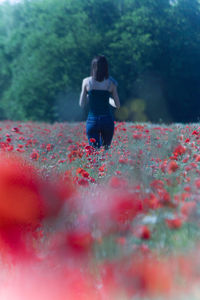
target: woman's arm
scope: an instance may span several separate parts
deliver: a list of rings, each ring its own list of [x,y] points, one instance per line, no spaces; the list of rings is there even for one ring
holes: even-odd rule
[[[112,97],[114,100],[116,107],[117,108],[119,109],[120,107],[120,102],[117,90],[117,87],[114,83],[113,85],[111,93],[112,91]]]
[[[86,89],[86,83],[85,79],[83,79],[82,86],[82,88],[79,101],[79,105],[82,107],[84,107],[86,103],[87,90]]]

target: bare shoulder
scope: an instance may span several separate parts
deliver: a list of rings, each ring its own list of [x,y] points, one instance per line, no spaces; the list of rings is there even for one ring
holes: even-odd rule
[[[86,84],[90,81],[88,80],[91,80],[92,77],[90,76],[91,77],[87,77],[83,79],[83,83]]]
[[[89,89],[89,83],[92,77],[92,76],[88,77],[87,77],[83,79],[82,86],[84,88],[88,91]]]

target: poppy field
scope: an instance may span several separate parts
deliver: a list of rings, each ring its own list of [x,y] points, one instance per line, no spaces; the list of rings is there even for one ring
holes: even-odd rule
[[[200,123],[187,124],[174,123],[169,125],[163,124],[115,122],[115,132],[111,147],[107,150],[94,148],[88,144],[85,129],[85,123],[59,123],[49,124],[45,123],[0,121],[0,260],[1,266],[0,279],[0,300],[23,300],[27,299],[52,300],[76,299],[81,300],[122,300],[200,299],[200,293],[200,230]]]

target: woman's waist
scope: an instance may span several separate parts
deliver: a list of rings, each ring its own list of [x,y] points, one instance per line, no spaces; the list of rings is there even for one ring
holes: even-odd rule
[[[110,115],[111,113],[111,111],[109,105],[105,106],[101,106],[95,105],[97,106],[93,105],[95,106],[91,105],[89,105],[89,114],[96,115]]]
[[[88,117],[88,119],[94,120],[99,119],[113,119],[113,116],[110,112],[102,114],[92,113],[94,112],[89,112]]]

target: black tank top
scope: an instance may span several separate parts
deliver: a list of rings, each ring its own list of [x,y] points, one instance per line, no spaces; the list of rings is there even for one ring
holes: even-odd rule
[[[89,107],[89,116],[109,115],[112,115],[109,102],[109,97],[110,99],[111,93],[110,94],[109,90],[93,89],[92,89],[90,81],[89,82],[89,91],[86,93],[88,93]],[[108,87],[109,89],[109,86]]]

